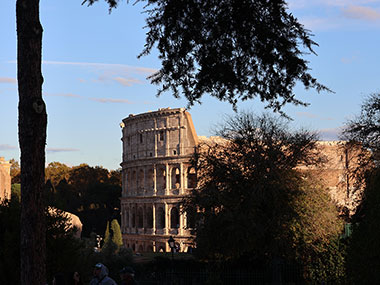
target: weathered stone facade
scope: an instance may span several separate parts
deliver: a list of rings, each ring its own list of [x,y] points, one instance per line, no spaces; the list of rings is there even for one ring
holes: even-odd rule
[[[121,122],[123,137],[123,159],[122,163],[123,187],[121,202],[121,228],[123,235],[123,241],[125,246],[139,252],[154,251],[169,251],[167,240],[172,235],[178,243],[179,251],[186,251],[191,244],[191,236],[185,213],[181,214],[179,203],[189,190],[196,187],[196,174],[189,161],[199,141],[205,144],[224,141],[218,137],[197,137],[190,114],[183,108],[177,109],[165,108],[157,111],[136,115],[130,115]],[[346,142],[336,141],[321,142],[317,143],[326,160],[322,167],[297,167],[302,171],[311,172],[327,186],[334,201],[341,207],[353,212],[360,200],[360,191],[354,191],[355,186],[348,176],[348,169],[356,164],[356,153],[344,147]]]
[[[299,168],[312,173],[318,178],[328,187],[331,198],[336,203],[339,208],[348,210],[347,214],[352,215],[355,211],[361,200],[362,196],[363,185],[352,177],[352,172],[358,165],[358,154],[364,150],[357,147],[351,147],[344,141],[319,141],[318,145],[321,155],[326,159],[325,163],[317,168],[315,167],[299,167]]]
[[[123,235],[123,241],[125,246],[139,252],[150,251],[170,251],[167,242],[170,235],[175,238],[180,251],[187,251],[190,244],[190,231],[187,226],[186,215],[182,214],[179,203],[192,187],[196,187],[195,172],[191,167],[189,161],[197,144],[198,140],[190,114],[184,108],[176,109],[167,108],[152,112],[136,115],[131,115],[123,120],[121,125],[123,134],[123,158],[122,167],[123,183],[121,203],[121,228]]]
[[[7,161],[5,161],[4,157],[0,157],[0,201],[1,201],[5,199],[11,199],[11,181],[10,170],[11,164]]]

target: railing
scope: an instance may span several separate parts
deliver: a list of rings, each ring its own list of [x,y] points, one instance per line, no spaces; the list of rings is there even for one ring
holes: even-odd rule
[[[145,228],[145,234],[153,234],[153,229],[151,228]]]
[[[156,234],[161,234],[161,235],[165,233],[165,229],[156,229]]]
[[[169,234],[173,235],[177,235],[178,233],[178,229],[169,229]]]

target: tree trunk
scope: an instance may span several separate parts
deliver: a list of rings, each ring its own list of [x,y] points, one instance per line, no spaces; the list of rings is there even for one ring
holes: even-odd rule
[[[45,105],[42,98],[42,88],[43,78],[41,72],[42,42],[42,34],[43,30],[39,20],[39,0],[17,0],[16,5],[17,35],[17,59],[19,102],[19,140],[21,155],[21,243],[20,247],[21,261],[21,284],[46,284],[46,239],[45,234],[46,230],[44,210],[43,192],[44,178],[45,156],[47,117]]]

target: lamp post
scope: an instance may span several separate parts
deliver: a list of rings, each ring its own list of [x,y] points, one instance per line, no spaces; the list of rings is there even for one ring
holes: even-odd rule
[[[95,252],[99,252],[100,251],[101,241],[104,239],[99,235],[96,236],[96,240],[97,244],[96,242]]]
[[[175,246],[175,241],[173,237],[171,235],[168,240],[168,243],[171,250],[172,256],[172,261],[174,257],[174,255],[173,257]]]
[[[175,241],[173,237],[171,235],[168,240],[168,244],[171,250],[171,269],[170,280],[170,284],[172,284],[172,280],[174,272],[173,267],[174,252],[175,246]]]

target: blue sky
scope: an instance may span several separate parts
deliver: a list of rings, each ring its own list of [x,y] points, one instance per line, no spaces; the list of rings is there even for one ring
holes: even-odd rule
[[[41,0],[41,21],[44,28],[43,43],[43,74],[44,78],[43,95],[47,105],[48,119],[47,162],[59,161],[72,166],[84,163],[117,169],[121,161],[121,132],[119,123],[131,113],[136,114],[165,107],[185,107],[188,103],[183,99],[174,99],[170,93],[155,97],[157,87],[151,84],[145,78],[160,67],[156,52],[137,60],[145,42],[144,17],[141,4],[134,5],[123,2],[110,15],[104,2],[100,2],[91,7],[81,5],[82,0]],[[289,2],[289,9],[314,35],[313,39],[320,45],[314,49],[319,56],[308,56],[312,75],[335,92],[317,94],[314,90],[306,91],[297,86],[295,92],[298,98],[310,103],[309,108],[289,106],[284,109],[293,119],[292,127],[303,127],[320,132],[322,139],[337,139],[337,133],[347,120],[360,112],[360,104],[366,95],[380,91],[379,73],[380,59],[380,0],[294,0]],[[0,0],[0,35],[2,39],[0,47],[0,155],[8,160],[12,158],[19,159],[17,123],[16,44],[15,11],[15,0]],[[233,113],[230,104],[205,96],[201,105],[194,106],[190,109],[198,135],[210,136],[215,125],[222,120],[224,115]],[[263,106],[257,99],[238,104],[239,109],[263,112]]]

